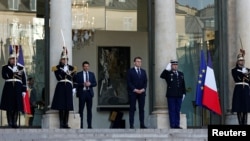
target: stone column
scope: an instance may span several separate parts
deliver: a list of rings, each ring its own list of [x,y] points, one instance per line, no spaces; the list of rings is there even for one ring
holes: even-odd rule
[[[246,53],[245,58],[245,66],[248,68],[250,68],[250,47],[249,49],[250,43],[250,39],[249,41],[250,34],[249,29],[250,31],[250,19],[246,18],[249,16],[248,11],[250,12],[250,1],[248,0],[238,0],[236,1],[229,1],[229,6],[233,6],[234,2],[235,3],[235,7],[234,7],[236,11],[234,19],[231,19],[231,21],[235,22],[235,30],[236,28],[235,34],[229,35],[229,39],[231,37],[233,37],[235,44],[234,48],[231,49],[233,53],[233,59],[231,58],[229,58],[229,62],[233,62],[232,63],[228,63],[234,65],[236,61],[237,57],[237,53],[238,55],[241,47],[242,48],[244,49]],[[228,124],[238,124],[237,116],[236,113],[232,114],[230,113],[232,112],[228,112],[226,115],[225,123]],[[233,89],[232,88],[230,95],[232,95],[228,98],[229,100],[229,105],[231,111],[232,97],[233,93]],[[248,113],[248,125],[250,122],[250,116]],[[232,15],[228,15],[228,17],[230,17],[234,16],[232,12]],[[229,29],[229,31],[234,31],[233,27],[232,29]],[[234,87],[234,84],[231,85]],[[233,79],[231,79],[232,81],[233,83]],[[231,42],[230,40],[229,43]]]
[[[236,28],[237,32],[235,36],[236,36],[235,39],[237,39],[237,47],[239,51],[242,47],[244,48],[246,52],[245,59],[245,64],[249,69],[250,65],[250,47],[249,49],[250,43],[250,39],[249,41],[250,34],[249,29],[250,31],[250,19],[246,17],[249,15],[248,12],[249,10],[250,12],[250,1],[248,0],[239,0],[241,1],[236,1],[236,20],[234,21],[237,21]],[[241,47],[240,39],[241,37],[242,45]]]
[[[155,58],[155,81],[154,104],[154,111],[152,112],[151,123],[153,128],[170,128],[169,121],[167,106],[167,100],[165,96],[166,94],[166,84],[165,80],[161,79],[160,75],[164,68],[165,69],[167,65],[170,61],[172,59],[177,59],[176,52],[176,28],[175,5],[175,1],[173,0],[155,0]],[[181,115],[181,127],[186,128],[186,124],[185,115]]]
[[[71,1],[69,0],[54,0],[50,1],[50,68],[58,64],[61,56],[61,52],[63,51],[63,46],[67,46],[69,61],[67,63],[72,64],[72,34],[71,13]],[[58,111],[49,110],[46,113],[43,117],[42,126],[44,128],[59,128],[59,122]],[[55,87],[57,83],[57,81],[55,77],[54,72],[51,71],[50,76],[50,106],[51,104],[53,99]],[[73,114],[75,115],[70,114],[69,122],[69,126],[72,128],[79,128],[80,122],[79,115],[77,114]],[[71,118],[74,117],[74,119]]]

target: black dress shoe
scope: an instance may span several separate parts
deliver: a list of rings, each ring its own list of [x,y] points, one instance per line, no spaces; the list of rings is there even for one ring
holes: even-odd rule
[[[177,126],[178,127],[173,127],[173,129],[183,129],[181,127]]]
[[[69,129],[71,128],[67,125],[66,125],[64,126],[63,127],[63,128],[68,129]]]
[[[12,128],[19,128],[19,126],[15,125],[13,125]]]
[[[92,127],[88,127],[88,129],[92,129]]]
[[[141,125],[140,128],[142,129],[146,129],[148,128],[144,125]]]
[[[130,126],[130,129],[134,129],[134,126]]]
[[[63,129],[68,129],[71,128],[67,125],[60,125],[60,128]]]

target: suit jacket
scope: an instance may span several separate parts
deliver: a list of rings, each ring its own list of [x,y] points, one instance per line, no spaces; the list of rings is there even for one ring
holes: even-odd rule
[[[145,91],[144,94],[145,94],[147,86],[147,75],[145,70],[141,68],[140,69],[141,73],[140,77],[137,73],[137,72],[134,67],[130,69],[129,70],[127,74],[127,86],[128,94],[132,94],[135,88],[136,89],[143,89],[144,87]]]
[[[175,75],[173,71],[168,71],[164,69],[160,76],[160,78],[165,79],[165,80],[167,84],[167,88],[166,97],[182,97],[184,93],[185,94],[186,94],[186,90],[185,86],[184,75],[181,71],[177,71],[178,73],[178,75]]]
[[[84,86],[83,87],[84,80],[83,75],[83,71],[79,72],[78,72],[75,79],[74,87],[75,87],[77,91],[76,96],[79,97],[79,95],[83,94],[83,90]],[[89,76],[89,80],[91,84],[89,87],[89,88],[92,98],[94,95],[93,87],[97,86],[97,84],[95,76],[93,72],[88,71]]]

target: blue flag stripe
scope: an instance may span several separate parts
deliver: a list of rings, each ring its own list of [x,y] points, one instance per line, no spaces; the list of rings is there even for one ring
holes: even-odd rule
[[[22,46],[20,44],[19,49],[18,63],[23,66],[24,66],[24,59],[23,55]]]
[[[200,55],[200,64],[197,83],[196,90],[196,98],[195,102],[197,106],[202,106],[202,102],[203,90],[205,80],[206,70],[206,61],[205,59],[204,52],[205,51],[201,50]]]

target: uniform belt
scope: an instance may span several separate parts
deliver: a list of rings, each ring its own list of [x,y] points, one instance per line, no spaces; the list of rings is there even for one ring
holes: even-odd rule
[[[7,79],[6,82],[18,82],[22,83],[22,81],[18,79]]]
[[[61,82],[69,82],[72,86],[73,84],[71,83],[73,82],[67,79],[63,79],[63,80],[58,81]]]
[[[249,84],[245,82],[237,82],[239,83],[235,83],[235,85],[245,85],[249,86]]]

